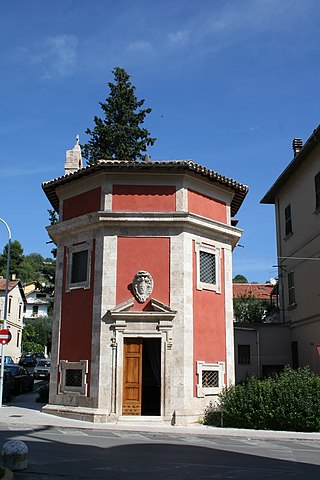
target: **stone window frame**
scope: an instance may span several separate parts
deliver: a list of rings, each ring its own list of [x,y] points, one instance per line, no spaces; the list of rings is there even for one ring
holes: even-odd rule
[[[207,363],[203,361],[196,361],[196,371],[198,379],[198,382],[196,386],[197,396],[198,398],[202,398],[206,396],[219,394],[225,386],[224,380],[225,368],[225,362]],[[203,371],[218,371],[219,379],[219,387],[202,387],[202,375]]]
[[[86,241],[76,244],[67,247],[67,272],[66,287],[66,291],[70,291],[74,289],[81,288],[87,289],[90,288],[91,259],[92,246],[91,242]],[[73,254],[81,251],[85,251],[88,250],[87,273],[87,277],[85,281],[71,283],[72,268]]]
[[[215,245],[211,245],[200,242],[195,242],[196,260],[196,274],[197,290],[209,290],[213,291],[217,293],[221,293],[221,248],[216,247]],[[202,282],[200,279],[200,252],[205,252],[211,254],[215,256],[215,276],[216,282],[213,284]]]
[[[81,360],[78,362],[70,362],[66,360],[61,360],[59,364],[60,379],[59,384],[59,393],[64,394],[73,394],[78,395],[87,396],[87,392],[88,386],[87,382],[88,366],[88,360]],[[79,386],[66,386],[66,370],[81,370],[82,374],[82,385],[78,387]]]

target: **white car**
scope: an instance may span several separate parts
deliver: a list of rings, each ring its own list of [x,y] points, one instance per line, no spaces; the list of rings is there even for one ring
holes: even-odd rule
[[[45,378],[49,378],[50,374],[50,371],[51,361],[46,359],[42,359],[40,360],[39,360],[33,371],[33,375],[35,379]]]

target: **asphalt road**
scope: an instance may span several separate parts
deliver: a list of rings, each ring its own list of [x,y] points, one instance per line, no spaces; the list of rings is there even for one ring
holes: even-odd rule
[[[111,430],[101,430],[61,427],[22,427],[18,425],[10,425],[0,429],[0,446],[10,439],[18,439],[24,441],[29,449],[29,465],[26,471],[15,472],[14,476],[15,480],[83,480],[98,480],[102,479],[123,480],[161,480],[171,479],[180,480],[198,479],[277,480],[312,480],[320,478],[320,441],[316,440],[252,439],[246,437],[231,437],[211,435],[145,432],[117,430],[116,426]],[[32,394],[26,394],[15,400],[25,404]]]

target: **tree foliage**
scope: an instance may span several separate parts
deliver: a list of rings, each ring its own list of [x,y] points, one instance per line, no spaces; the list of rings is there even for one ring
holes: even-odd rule
[[[233,283],[248,283],[248,282],[247,278],[243,275],[241,274],[236,275],[233,279]]]
[[[147,152],[147,147],[153,145],[156,139],[149,136],[150,132],[145,128],[139,126],[144,123],[146,115],[151,112],[151,108],[140,109],[146,100],[138,100],[135,94],[135,88],[130,81],[130,77],[126,71],[120,67],[116,67],[112,72],[114,76],[114,83],[110,82],[108,84],[110,91],[109,95],[106,99],[105,103],[99,102],[104,114],[104,120],[95,115],[94,120],[95,126],[92,130],[88,128],[85,133],[91,136],[88,142],[82,146],[82,152],[89,164],[93,164],[102,159],[116,159],[132,161],[143,158],[143,153]]]
[[[278,309],[267,300],[263,300],[255,298],[251,293],[248,294],[240,295],[239,297],[235,297],[233,300],[234,318],[235,322],[244,323],[262,323],[267,316],[273,313]]]
[[[32,253],[28,255],[24,255],[20,241],[14,240],[16,241],[11,242],[10,253],[10,257],[9,274],[11,279],[13,273],[23,282],[29,282],[34,281],[38,283],[38,288],[43,291],[48,293],[52,293],[54,288],[55,270],[55,260],[49,258],[45,258],[40,254],[36,253]],[[8,252],[8,243],[4,247],[3,252],[0,256],[0,273],[5,279],[6,275]]]
[[[35,319],[28,319],[24,321],[24,327],[22,333],[22,350],[25,352],[44,352],[46,346],[50,352],[51,346],[52,324],[52,315],[47,317],[39,317]]]
[[[22,265],[24,258],[23,252],[23,248],[20,242],[15,240],[10,243],[10,259],[9,272],[10,278],[14,273],[18,276],[21,270]],[[8,243],[4,247],[2,255],[0,255],[0,273],[5,279],[7,271],[7,266],[8,252],[9,248]]]

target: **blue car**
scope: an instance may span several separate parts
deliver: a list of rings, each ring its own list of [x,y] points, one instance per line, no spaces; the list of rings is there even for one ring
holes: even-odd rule
[[[14,364],[14,362],[11,356],[4,356],[4,363],[5,365]],[[0,357],[0,365],[1,363],[1,355]]]

